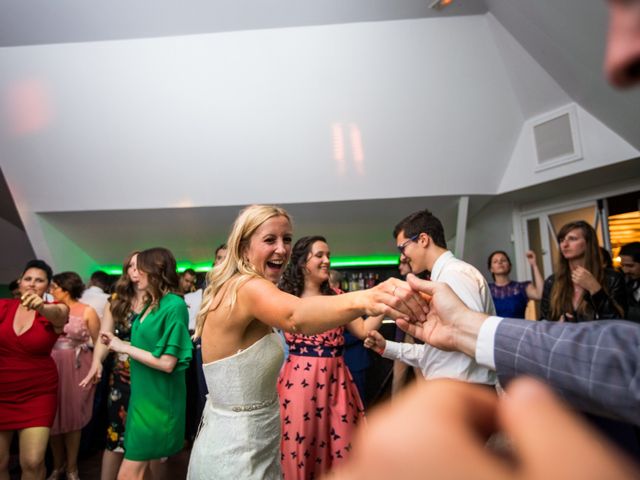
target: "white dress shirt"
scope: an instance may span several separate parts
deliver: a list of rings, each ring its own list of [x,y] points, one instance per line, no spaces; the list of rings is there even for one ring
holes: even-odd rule
[[[472,358],[460,352],[443,351],[431,346],[386,341],[386,346],[383,357],[402,361],[410,365],[420,368],[425,378],[453,378],[481,384],[496,384],[495,372],[479,364]],[[447,251],[440,256],[434,264],[431,274],[431,280],[447,283],[468,307],[475,311],[483,312],[495,316],[495,309],[486,280],[482,274],[473,266],[455,258],[451,252]]]
[[[201,306],[203,295],[203,289],[197,289],[196,291],[189,293],[184,296],[184,300],[187,305],[188,309],[189,319],[189,325],[188,327],[189,331],[195,331],[196,318]]]
[[[94,308],[101,322],[102,322],[104,311],[109,298],[109,294],[105,293],[102,289],[96,286],[91,286],[85,289],[79,300],[82,303],[89,305]]]

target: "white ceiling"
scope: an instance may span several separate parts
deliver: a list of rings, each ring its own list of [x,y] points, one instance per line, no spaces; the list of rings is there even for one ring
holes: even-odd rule
[[[473,15],[485,13],[487,9],[484,0],[458,0],[448,7],[440,11],[428,8],[432,0],[206,0],[191,0],[187,4],[173,0],[112,0],[107,2],[74,0],[58,0],[54,2],[46,0],[4,0],[0,6],[0,47],[45,44],[118,40],[249,30],[421,18],[433,16]]]
[[[560,93],[574,101],[634,147],[640,150],[640,90],[621,93],[606,84],[601,68],[606,34],[606,2],[599,0],[520,0],[454,1],[451,7],[439,12],[428,8],[429,0],[274,0],[269,2],[252,0],[200,0],[184,3],[166,0],[146,1],[89,1],[7,0],[0,3],[0,50],[23,46],[120,40],[295,27],[483,14],[489,12],[549,76],[550,82],[560,87]],[[222,241],[239,207],[229,200],[210,207],[119,210],[96,206],[84,211],[50,211],[39,207],[40,222],[48,223],[62,244],[70,243],[100,264],[117,264],[130,249],[161,244],[174,250],[178,258],[200,261],[210,258],[211,248]],[[301,203],[286,205],[296,220],[297,234],[320,233],[326,235],[340,254],[359,254],[393,249],[390,230],[396,222],[409,212],[428,207],[441,217],[448,232],[454,232],[458,197],[443,195],[405,198],[398,189],[386,200]],[[638,176],[638,161],[556,180],[507,194],[504,198],[510,201],[529,201],[603,182]],[[507,72],[522,113],[544,102],[524,77],[519,79],[517,70]],[[470,218],[490,200],[492,196],[476,195],[471,198]],[[28,190],[25,185],[9,185],[18,203],[33,201],[34,197],[20,198],[20,193]],[[3,206],[2,216],[15,225],[15,212]],[[17,169],[6,156],[0,162],[5,172]],[[498,51],[507,59],[515,53],[498,44]],[[437,92],[448,97],[455,104],[457,92]],[[14,264],[22,261],[13,256],[2,260]],[[71,154],[71,150],[57,152],[61,159]],[[443,36],[441,48],[445,49],[450,40]],[[482,134],[469,129],[460,135]],[[502,172],[495,172],[497,185]],[[477,128],[491,128],[489,122]],[[48,247],[55,248],[55,241],[51,240]],[[16,250],[5,246],[4,252]]]

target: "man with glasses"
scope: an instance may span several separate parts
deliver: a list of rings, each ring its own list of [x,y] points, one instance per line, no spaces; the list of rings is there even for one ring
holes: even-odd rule
[[[401,256],[401,262],[408,264],[412,273],[417,274],[427,271],[431,272],[431,280],[448,283],[468,307],[475,311],[495,315],[495,309],[486,279],[475,267],[454,257],[447,249],[443,225],[430,211],[425,209],[414,213],[402,220],[395,228],[393,233]],[[480,384],[494,385],[496,381],[495,373],[485,367],[478,365],[473,358],[458,352],[446,352],[430,346],[387,341],[376,331],[372,331],[364,344],[380,353],[384,357],[403,362],[420,368],[425,378],[454,378]]]

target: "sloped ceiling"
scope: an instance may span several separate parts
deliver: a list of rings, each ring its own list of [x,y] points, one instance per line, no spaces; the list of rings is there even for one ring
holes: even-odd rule
[[[5,0],[0,7],[0,47],[45,44],[134,39],[274,28],[279,28],[434,17],[483,14],[488,10],[484,0],[457,1],[445,9],[437,10],[429,8],[431,1],[419,0],[268,0],[193,0],[186,4],[172,0],[114,0],[107,2],[89,2],[78,0],[34,0],[27,2],[19,0]]]
[[[596,0],[565,0],[561,1],[545,0],[487,0],[490,11],[497,19],[562,88],[575,101],[636,148],[640,150],[640,88],[633,91],[618,91],[608,84],[603,73],[603,61],[606,41],[607,23],[607,2]]]
[[[472,194],[471,216],[497,191],[517,136],[518,123],[568,97],[633,146],[640,150],[640,91],[620,93],[607,85],[602,74],[607,4],[601,0],[519,0],[455,1],[451,7],[434,12],[424,0],[364,0],[319,2],[312,0],[199,0],[186,5],[168,0],[89,3],[80,1],[9,0],[0,4],[0,59],[21,57],[56,64],[45,45],[151,38],[309,26],[338,25],[324,31],[349,36],[339,25],[357,22],[387,22],[392,30],[395,20],[450,18],[448,23],[429,23],[430,37],[421,36],[420,29],[407,30],[407,40],[415,40],[407,60],[424,53],[424,71],[417,76],[412,68],[399,72],[380,66],[380,75],[363,78],[362,86],[375,101],[358,113],[386,136],[392,135],[384,125],[402,122],[407,111],[424,112],[417,122],[403,124],[393,148],[381,155],[388,163],[381,172],[387,185],[374,187],[368,196],[349,195],[349,188],[360,188],[356,175],[340,189],[343,198],[370,198],[327,203],[326,189],[315,186],[313,172],[300,167],[299,175],[309,182],[303,186],[323,202],[287,204],[297,218],[298,233],[323,233],[337,242],[333,247],[342,253],[367,253],[393,247],[388,230],[400,217],[419,208],[430,207],[444,219],[446,230],[453,233],[457,195]],[[0,148],[0,163],[36,253],[68,268],[88,268],[92,262],[117,264],[132,246],[163,244],[175,249],[178,257],[201,261],[210,257],[210,250],[224,235],[240,201],[237,195],[216,197],[215,203],[200,202],[200,208],[175,208],[176,201],[126,202],[116,208],[117,200],[106,203],[87,195],[74,198],[72,190],[59,188],[56,177],[70,159],[83,157],[77,152],[78,142],[95,143],[95,138],[71,138],[62,149],[51,150],[40,134]],[[415,175],[417,149],[442,159],[480,138],[493,138],[494,152],[469,151],[469,162],[488,161],[481,175],[475,163],[456,182],[443,175],[454,164],[428,170],[428,175]],[[606,167],[590,176],[576,175],[573,182],[561,179],[523,189],[522,197],[530,200],[553,191],[581,188],[580,179],[617,179],[621,170],[631,176],[638,166],[637,158],[622,169]],[[496,67],[501,56],[505,66],[495,68],[497,91],[505,92],[492,108],[486,105],[486,91],[478,88],[478,76],[457,67],[479,61]],[[487,33],[495,20],[506,33],[493,29],[496,52],[488,52],[486,31],[480,46],[459,38],[461,23],[482,31],[483,27],[470,16],[489,16]],[[438,111],[426,110],[435,103],[461,109],[459,117],[465,120],[464,109],[478,115],[477,107],[492,121],[438,125]],[[103,53],[117,50],[93,43],[80,56],[94,57],[85,67],[68,73],[71,81],[86,74],[99,76]],[[100,161],[86,168],[88,176],[70,179],[95,181],[110,169],[109,138],[100,138],[107,150],[98,153]],[[134,169],[130,179],[116,174],[122,183],[110,182],[112,199],[131,192],[144,177]],[[117,115],[107,120],[134,149],[139,148],[140,133],[127,128],[127,119]],[[286,193],[290,180],[269,178],[273,169],[267,163],[247,169]],[[179,188],[188,189],[191,178],[199,184],[203,175],[183,164],[187,171],[174,175]],[[59,95],[58,101],[86,101],[93,93],[79,82],[75,95]],[[375,51],[368,52],[362,44],[363,60],[370,66],[379,61],[378,52],[393,56],[370,39]],[[429,59],[439,51],[450,71],[429,71]],[[403,90],[426,88],[423,98],[402,100]],[[112,109],[107,100],[99,113],[107,116],[122,107],[115,94]],[[37,82],[26,85],[28,95],[47,96]],[[7,112],[16,105],[1,104],[0,128],[8,124]],[[42,44],[41,56],[25,57],[28,47]],[[381,154],[380,143],[372,142],[367,153],[369,157]],[[36,193],[30,192],[28,178],[44,184]],[[351,32],[380,32],[385,30],[365,25]],[[81,47],[51,51],[59,55],[84,51]],[[134,54],[122,69],[139,67]],[[205,136],[201,121],[190,134]],[[163,54],[172,61],[176,50],[168,47]],[[447,130],[451,135],[447,145],[438,144]],[[508,71],[508,65],[528,64],[527,68]],[[146,159],[153,161],[165,153],[160,149]],[[164,189],[152,187],[146,191],[162,196]],[[114,76],[112,95],[122,88]],[[432,91],[427,86],[440,75],[440,81]],[[289,203],[286,194],[270,201]],[[240,136],[236,142],[243,149],[247,140]],[[446,51],[460,41],[465,47]],[[211,177],[210,189],[221,190]],[[473,58],[474,51],[483,53],[482,59]],[[450,21],[468,15],[469,21]],[[232,190],[238,181],[222,186]],[[303,136],[297,140],[306,145],[309,139]],[[509,198],[518,199],[518,192],[510,192]],[[431,120],[436,128],[423,128]],[[270,36],[253,35],[253,41]],[[168,46],[161,38],[156,45]],[[322,54],[332,56],[330,47]],[[339,53],[342,45],[331,46]],[[30,71],[27,60],[23,73]]]

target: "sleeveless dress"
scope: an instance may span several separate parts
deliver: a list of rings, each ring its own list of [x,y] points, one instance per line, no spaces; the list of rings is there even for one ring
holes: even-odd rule
[[[177,362],[171,374],[156,369],[130,358],[131,392],[125,430],[124,447],[126,459],[137,461],[146,461],[170,456],[179,452],[183,447],[185,427],[186,391],[186,380],[185,373],[191,358],[192,345],[188,330],[188,312],[184,299],[170,292],[160,299],[158,306],[141,321],[146,309],[133,320],[131,335],[131,345],[150,352],[154,357],[158,358],[165,354],[177,357]]]
[[[526,289],[531,282],[527,281],[523,282],[510,281],[507,285],[499,286],[494,283],[489,283],[490,292],[496,309],[496,315],[505,318],[524,318],[527,305],[529,300]]]
[[[343,358],[344,326],[317,335],[285,334],[289,349],[289,356],[281,372],[278,382],[282,422],[281,460],[284,480],[295,479],[306,480],[316,479],[341,463],[348,457],[351,449],[351,440],[357,424],[364,418],[364,408],[356,386]]]
[[[274,332],[263,337],[248,348],[228,357],[202,365],[209,391],[199,431],[192,449],[187,478],[191,480],[227,479],[240,480],[262,480],[281,479],[280,460],[280,419],[276,388],[277,376],[283,361],[283,348],[279,336]]]
[[[56,413],[58,377],[56,366],[51,356],[51,350],[58,336],[50,322],[43,316],[36,312],[32,326],[20,335],[16,335],[14,328],[14,318],[21,301],[17,299],[1,299],[0,304],[0,431],[10,431],[33,427],[51,427]]]
[[[108,426],[107,431],[106,449],[110,451],[123,452],[125,426],[130,395],[130,362],[128,354],[112,352],[110,357],[112,364],[111,373],[109,379],[109,390],[107,401]],[[130,341],[131,333],[131,324],[132,320],[135,316],[134,312],[130,312],[122,323],[116,322],[115,334],[118,338],[124,341]]]
[[[51,355],[56,364],[59,376],[58,393],[58,406],[56,416],[51,431],[51,436],[80,430],[90,422],[93,411],[93,399],[95,391],[94,384],[87,388],[80,387],[79,383],[89,372],[92,361],[92,352],[89,345],[91,339],[86,320],[82,317],[88,305],[77,303],[70,308],[69,320],[54,346]]]

